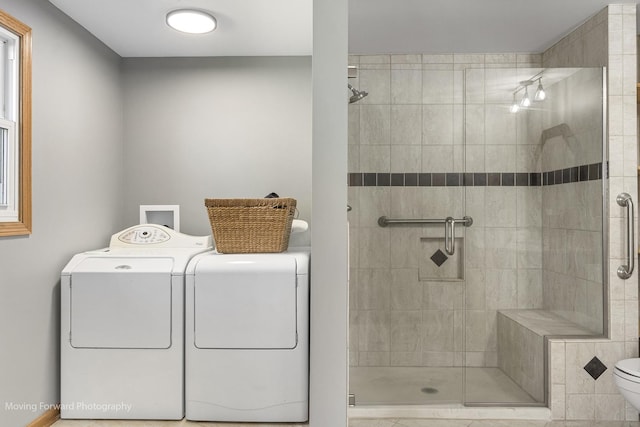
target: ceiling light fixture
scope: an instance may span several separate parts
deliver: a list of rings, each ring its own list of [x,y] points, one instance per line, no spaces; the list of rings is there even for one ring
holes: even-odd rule
[[[519,83],[524,86],[525,93],[520,103],[521,107],[529,107],[531,104],[531,100],[528,93],[528,86],[532,83],[529,81],[524,81]]]
[[[516,99],[516,95],[514,91],[513,96],[513,101],[510,107],[510,112],[512,113],[516,113],[520,110],[520,106]]]
[[[509,108],[511,113],[517,113],[522,108],[529,108],[532,104],[532,100],[529,95],[528,91],[528,87],[534,84],[535,81],[538,81],[538,86],[534,96],[533,101],[542,101],[546,99],[546,92],[545,92],[541,82],[541,72],[528,80],[520,81],[513,93],[513,101]],[[523,96],[519,103],[516,99],[516,96],[520,90],[524,92]]]
[[[541,82],[541,78],[538,78],[538,87],[535,93],[534,98],[535,101],[542,101],[546,99],[546,92],[545,92]]]
[[[193,34],[201,34],[208,33],[216,29],[217,25],[216,19],[208,13],[203,11],[191,9],[180,9],[169,12],[166,17],[166,21],[169,26],[174,29],[181,32]]]

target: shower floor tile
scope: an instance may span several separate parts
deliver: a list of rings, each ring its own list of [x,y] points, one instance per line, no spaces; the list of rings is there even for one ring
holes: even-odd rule
[[[462,401],[463,385],[463,368],[444,367],[351,367],[350,372],[349,392],[355,394],[356,405],[421,405],[459,403]],[[536,404],[535,400],[515,383],[498,368],[466,368],[466,390],[465,403],[489,403]]]

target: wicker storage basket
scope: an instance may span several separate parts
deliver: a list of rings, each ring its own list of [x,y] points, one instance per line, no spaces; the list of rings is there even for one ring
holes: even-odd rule
[[[296,206],[296,200],[292,198],[266,198],[262,199],[204,199],[210,221],[217,252],[222,253],[275,253],[287,250],[291,228]]]

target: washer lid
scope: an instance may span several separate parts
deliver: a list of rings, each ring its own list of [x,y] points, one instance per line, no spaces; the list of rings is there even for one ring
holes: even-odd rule
[[[73,348],[110,348],[163,349],[171,347],[172,307],[172,277],[171,272],[174,261],[170,258],[117,258],[88,258],[71,274],[70,287],[70,343]]]
[[[632,359],[627,359],[616,362],[615,368],[620,370],[630,375],[640,378],[640,358],[630,358]]]

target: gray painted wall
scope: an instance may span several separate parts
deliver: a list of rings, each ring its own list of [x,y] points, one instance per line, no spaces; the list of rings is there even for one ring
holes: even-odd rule
[[[211,234],[203,198],[260,198],[271,192],[297,199],[300,218],[310,222],[311,202],[311,57],[226,57],[222,58],[147,58],[125,59],[123,63],[125,131],[125,217],[128,224],[138,223],[140,204],[180,204],[181,232],[199,235]],[[308,245],[310,232],[296,238],[295,243]]]
[[[0,8],[33,28],[33,233],[30,237],[0,238],[0,367],[0,425],[13,426],[24,425],[35,418],[47,408],[39,406],[58,402],[59,364],[59,273],[73,253],[106,245],[113,230],[122,227],[122,131],[120,58],[45,0],[0,0]],[[6,402],[34,405],[20,410],[7,408]]]
[[[310,427],[347,427],[347,357],[348,260],[347,193],[346,181],[347,167],[347,123],[348,117],[345,90],[347,82],[347,21],[348,13],[347,0],[315,0],[313,4],[314,33],[313,42],[313,209],[314,226],[311,231],[313,240],[311,293]]]

